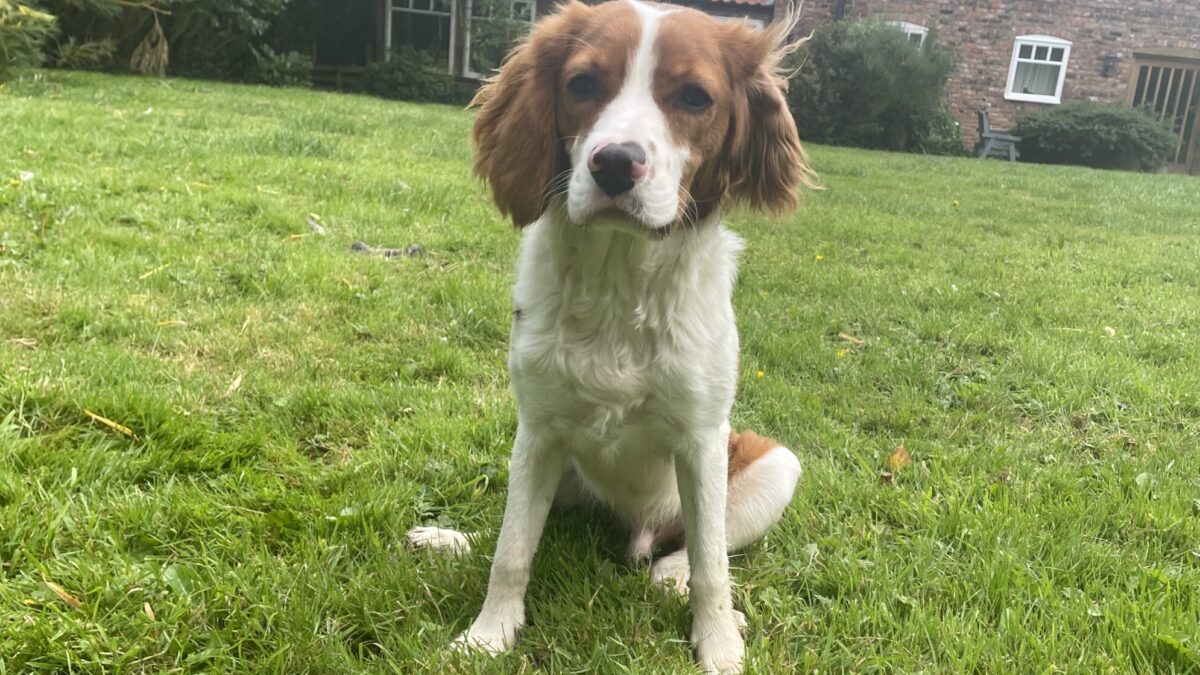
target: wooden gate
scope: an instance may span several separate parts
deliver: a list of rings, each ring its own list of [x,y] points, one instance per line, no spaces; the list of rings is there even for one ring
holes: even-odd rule
[[[1184,173],[1200,173],[1200,110],[1200,51],[1179,49],[1135,51],[1135,61],[1127,93],[1127,102],[1137,107],[1148,107],[1161,119],[1170,124],[1178,139],[1176,149],[1167,166],[1168,171]]]

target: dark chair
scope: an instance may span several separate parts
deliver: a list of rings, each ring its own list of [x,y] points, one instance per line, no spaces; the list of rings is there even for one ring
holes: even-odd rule
[[[982,110],[978,114],[978,120],[979,140],[975,148],[976,157],[985,158],[992,156],[1006,157],[1011,161],[1016,161],[1021,157],[1016,145],[1021,141],[1020,137],[1009,134],[1006,130],[994,130],[990,125],[987,112]]]

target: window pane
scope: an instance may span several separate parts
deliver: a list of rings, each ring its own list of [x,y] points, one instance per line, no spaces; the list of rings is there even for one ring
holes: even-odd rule
[[[1024,44],[1019,47],[1019,57],[1024,59],[1028,59],[1032,57],[1033,51],[1032,45]]]
[[[450,17],[413,13],[400,10],[394,12],[392,26],[392,47],[407,45],[430,54],[441,64],[446,64],[449,56],[450,36]]]
[[[532,3],[521,0],[515,0],[512,5],[512,19],[520,21],[532,21]]]
[[[1044,96],[1052,96],[1056,94],[1058,79],[1061,66],[1056,64],[1036,63],[1026,63],[1018,62],[1013,82],[1013,93],[1020,93]]]
[[[1044,46],[1037,46],[1036,49],[1034,59],[1042,61],[1047,60],[1048,54],[1048,47]]]
[[[433,0],[433,10],[437,12],[449,15],[451,11],[451,0]]]
[[[427,11],[431,9],[431,4],[430,0],[412,0],[412,8],[414,9]]]
[[[1062,62],[1064,54],[1064,49],[1059,47],[1060,48],[1052,48],[1051,53],[1050,60],[1054,62]]]
[[[473,0],[473,13],[483,6],[496,8],[495,12],[488,12],[483,16],[473,16],[468,27],[469,33],[466,54],[466,65],[468,70],[486,75],[498,67],[503,57],[516,42],[529,32],[533,9],[533,3],[528,0]]]

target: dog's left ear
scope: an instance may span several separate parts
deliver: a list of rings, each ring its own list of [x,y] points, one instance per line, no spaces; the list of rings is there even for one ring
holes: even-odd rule
[[[730,142],[726,147],[729,176],[729,195],[732,200],[774,215],[785,215],[793,211],[798,203],[798,191],[801,186],[816,188],[816,176],[801,145],[795,123],[784,96],[788,82],[779,74],[779,62],[796,47],[784,41],[794,22],[785,20],[777,26],[755,34],[750,49],[743,53],[749,60],[743,62],[744,74],[741,96],[734,102]]]

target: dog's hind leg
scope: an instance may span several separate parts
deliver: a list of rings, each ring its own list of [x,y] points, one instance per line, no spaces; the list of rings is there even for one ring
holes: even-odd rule
[[[725,530],[728,550],[735,551],[755,542],[779,519],[791,500],[796,485],[802,472],[800,462],[792,452],[772,439],[748,431],[741,434],[731,434],[729,442],[729,479],[726,503],[726,525]],[[651,578],[671,590],[686,594],[690,572],[686,549],[681,549],[655,561],[651,569]]]

